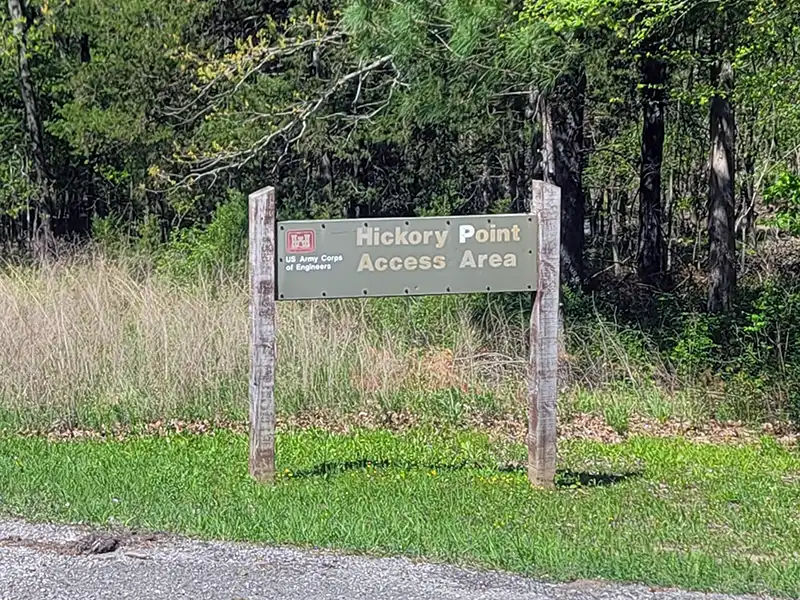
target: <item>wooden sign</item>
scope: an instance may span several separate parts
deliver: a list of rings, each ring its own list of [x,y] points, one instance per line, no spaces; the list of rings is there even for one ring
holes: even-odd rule
[[[530,291],[536,293],[530,323],[530,350],[528,376],[528,476],[533,485],[547,487],[554,485],[556,454],[557,337],[558,328],[560,241],[560,188],[537,180],[532,186],[530,213],[476,216],[276,222],[275,188],[267,187],[249,196],[251,306],[250,454],[249,465],[251,476],[262,482],[273,482],[275,473],[275,416],[274,391],[276,357],[276,300],[286,300],[513,291]]]

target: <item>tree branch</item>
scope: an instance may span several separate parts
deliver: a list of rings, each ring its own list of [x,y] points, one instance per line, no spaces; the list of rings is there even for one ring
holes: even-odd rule
[[[312,101],[300,104],[278,114],[296,114],[296,116],[274,130],[262,136],[247,148],[233,151],[223,152],[197,160],[192,160],[196,166],[173,187],[180,187],[193,184],[210,177],[215,178],[223,171],[242,168],[258,155],[268,146],[279,139],[285,139],[284,150],[277,162],[288,153],[289,148],[303,137],[311,119],[315,117],[332,95],[347,84],[355,79],[364,77],[368,73],[374,71],[391,62],[393,55],[387,55],[340,77]],[[388,100],[366,115],[355,115],[355,122],[370,118],[379,112],[388,102]]]

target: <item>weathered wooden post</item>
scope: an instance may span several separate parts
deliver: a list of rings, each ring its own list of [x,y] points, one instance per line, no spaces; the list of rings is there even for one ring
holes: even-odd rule
[[[276,224],[275,191],[273,187],[266,187],[249,195],[249,245],[251,296],[250,305],[251,337],[250,409],[249,456],[249,473],[259,482],[270,483],[274,481],[275,471],[275,417],[274,390],[276,355]]]
[[[539,487],[553,487],[555,482],[557,451],[556,443],[557,423],[556,403],[557,395],[559,291],[560,285],[560,216],[561,192],[559,187],[540,181],[534,181],[532,185],[532,199],[531,212],[538,218],[538,280],[530,323],[530,349],[528,379],[528,477],[532,484]]]

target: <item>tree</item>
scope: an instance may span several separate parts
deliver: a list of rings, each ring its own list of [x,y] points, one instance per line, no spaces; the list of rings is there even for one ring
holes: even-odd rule
[[[685,6],[668,3],[645,3],[634,1],[620,3],[611,10],[618,35],[625,30],[624,38],[628,42],[622,51],[637,65],[641,104],[641,128],[639,166],[639,218],[637,268],[641,280],[650,284],[657,284],[663,275],[665,266],[664,245],[664,204],[662,198],[662,169],[666,131],[665,122],[666,117],[669,57],[682,40],[685,14]]]
[[[8,8],[13,27],[13,34],[17,51],[17,72],[20,95],[24,108],[24,125],[31,158],[34,166],[35,182],[39,199],[34,208],[34,235],[37,245],[37,255],[41,260],[52,249],[53,237],[51,227],[51,216],[54,208],[53,189],[43,138],[42,120],[32,75],[28,60],[28,26],[29,18],[24,0],[8,0]]]
[[[663,219],[663,206],[661,197],[662,169],[665,135],[665,90],[667,78],[667,66],[665,61],[657,56],[647,55],[640,59],[642,90],[642,119],[639,206],[639,234],[638,268],[641,279],[648,283],[654,283],[663,272],[664,262],[663,252],[664,244],[662,229]]]
[[[561,274],[563,282],[575,288],[580,286],[584,279],[583,253],[584,249],[585,196],[583,186],[583,149],[586,76],[583,71],[565,73],[558,77],[552,89],[546,93],[543,103],[544,139],[543,149],[544,163],[544,180],[561,187]]]
[[[735,44],[730,11],[717,16],[710,38],[710,54],[712,62],[710,79],[713,90],[709,111],[710,128],[709,186],[708,209],[709,262],[708,310],[715,313],[730,311],[736,287],[735,208],[735,168],[736,128],[732,97],[734,90],[734,78],[732,55]]]
[[[779,176],[796,174],[798,165],[797,3],[774,0],[514,0],[287,0],[264,5],[258,0],[208,0],[170,5],[151,0],[45,2],[12,0],[25,19],[0,15],[0,129],[5,143],[0,149],[0,237],[4,243],[28,231],[27,215],[49,215],[55,235],[88,234],[94,217],[111,215],[131,233],[167,240],[175,230],[206,222],[230,189],[249,190],[279,179],[281,216],[298,218],[451,214],[524,210],[532,178],[547,178],[562,187],[562,273],[571,287],[637,272],[652,284],[690,264],[708,269],[709,309],[723,311],[735,287],[731,232],[742,237],[742,264],[765,218],[764,191]],[[721,159],[708,172],[712,133]]]
[[[711,79],[715,88],[710,107],[710,135],[711,145],[709,165],[710,169],[708,219],[709,251],[709,276],[708,307],[710,312],[724,312],[730,309],[736,286],[736,259],[734,217],[735,191],[735,118],[730,96],[733,91],[733,68],[729,58],[721,57],[714,61],[711,72]]]

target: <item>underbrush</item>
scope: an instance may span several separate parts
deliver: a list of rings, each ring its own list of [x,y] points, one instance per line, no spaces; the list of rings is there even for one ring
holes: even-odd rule
[[[247,281],[241,274],[198,269],[192,279],[178,278],[135,260],[86,250],[45,268],[6,267],[0,275],[0,410],[4,427],[99,427],[115,423],[132,424],[164,418],[246,420],[249,369]],[[280,303],[277,404],[281,416],[311,413],[346,415],[412,415],[418,420],[456,425],[495,419],[524,419],[529,296],[523,294]],[[792,322],[800,312],[800,293],[793,288],[766,286],[743,295],[743,304],[733,318],[716,320],[688,310],[684,299],[649,298],[662,309],[647,321],[648,310],[608,296],[565,296],[560,405],[562,420],[588,411],[623,433],[632,416],[702,422],[710,419],[760,421],[791,418],[797,407],[798,342]]]
[[[245,261],[247,211],[245,198],[232,192],[208,225],[183,229],[164,245],[158,230],[146,222],[133,234],[111,218],[94,222],[94,245],[64,253],[65,258],[41,268],[10,266],[0,269],[0,424],[8,428],[96,427],[137,424],[168,418],[246,420],[249,370],[248,286]],[[798,419],[800,409],[800,265],[795,264],[800,251],[786,240],[750,259],[750,268],[741,279],[735,309],[723,318],[706,314],[703,278],[690,269],[658,292],[607,272],[594,280],[595,291],[579,294],[565,290],[559,380],[561,421],[586,412],[600,417],[621,434],[634,416],[657,420],[758,422]],[[510,419],[524,422],[530,293],[279,303],[277,405],[280,416],[333,415],[339,420],[367,413],[390,422],[399,418],[452,425]]]

